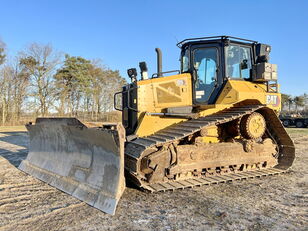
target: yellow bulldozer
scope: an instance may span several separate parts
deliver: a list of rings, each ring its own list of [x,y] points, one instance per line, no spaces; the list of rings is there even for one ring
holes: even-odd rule
[[[23,171],[107,213],[114,214],[118,202],[125,188],[125,181],[129,180],[142,189],[153,192],[179,189],[283,173],[291,166],[295,157],[294,145],[277,116],[281,108],[281,97],[277,80],[277,65],[268,63],[271,46],[254,41],[230,36],[216,36],[186,39],[176,45],[180,48],[180,70],[162,72],[162,53],[157,47],[157,72],[149,78],[146,62],[140,62],[141,78],[137,80],[137,71],[134,67],[128,70],[128,74],[132,81],[114,95],[115,109],[122,111],[122,123],[109,124],[99,127],[88,127],[75,118],[37,118],[35,124],[26,124],[30,139],[29,154],[19,167]]]

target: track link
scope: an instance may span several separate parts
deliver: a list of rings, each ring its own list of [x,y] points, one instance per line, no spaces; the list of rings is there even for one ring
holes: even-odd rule
[[[198,186],[215,184],[222,183],[231,182],[237,180],[241,180],[253,178],[260,178],[264,176],[278,175],[286,172],[287,171],[275,168],[267,168],[269,169],[255,170],[247,171],[235,173],[231,173],[226,175],[220,175],[210,176],[198,178],[194,178],[183,180],[174,181],[159,183],[152,184],[143,186],[144,189],[151,192],[157,192],[173,190],[179,189],[190,188]]]

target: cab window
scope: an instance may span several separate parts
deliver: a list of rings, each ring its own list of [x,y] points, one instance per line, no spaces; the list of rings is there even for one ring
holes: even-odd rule
[[[181,60],[181,72],[184,73],[182,72],[187,72],[189,69],[189,49],[186,49],[183,53]]]
[[[251,49],[248,47],[237,45],[231,45],[226,47],[226,64],[227,68],[226,69],[226,73],[227,77],[232,78],[237,78],[248,79],[252,76],[250,76],[250,71],[252,67],[251,58]]]

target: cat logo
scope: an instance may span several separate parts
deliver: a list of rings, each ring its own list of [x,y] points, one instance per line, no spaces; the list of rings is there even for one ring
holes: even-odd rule
[[[276,107],[279,106],[280,102],[280,99],[278,95],[266,95],[266,104],[268,104]]]

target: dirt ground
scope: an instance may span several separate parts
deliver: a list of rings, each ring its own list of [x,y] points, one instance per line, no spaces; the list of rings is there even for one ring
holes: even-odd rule
[[[22,159],[26,158],[28,141],[27,133],[19,126],[18,128],[5,128],[0,131],[0,230],[29,231],[40,230],[308,230],[308,129],[288,129],[296,145],[296,159],[292,169],[289,173],[278,176],[273,176],[257,179],[238,181],[233,183],[205,186],[171,192],[150,194],[131,187],[126,189],[119,203],[115,216],[108,215],[25,174],[16,168]]]

